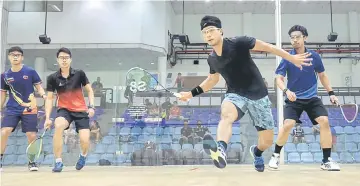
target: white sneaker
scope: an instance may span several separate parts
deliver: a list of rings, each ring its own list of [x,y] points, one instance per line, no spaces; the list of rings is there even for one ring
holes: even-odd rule
[[[339,164],[330,158],[328,158],[329,161],[325,163],[321,163],[320,169],[321,168],[322,170],[333,171],[340,171],[340,167]]]
[[[272,169],[278,169],[280,161],[280,154],[274,153],[273,154],[269,162],[268,166]]]

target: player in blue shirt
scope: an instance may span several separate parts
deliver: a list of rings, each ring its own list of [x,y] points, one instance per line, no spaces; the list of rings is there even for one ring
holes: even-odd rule
[[[314,125],[320,125],[320,141],[323,152],[323,159],[321,165],[321,170],[338,171],[340,170],[339,165],[330,158],[331,155],[332,139],[328,117],[328,113],[320,98],[318,98],[317,91],[317,82],[319,77],[322,84],[329,94],[331,102],[338,104],[338,100],[331,87],[330,82],[326,73],[320,56],[314,51],[307,49],[304,44],[308,36],[307,28],[299,25],[295,25],[290,29],[288,33],[291,39],[291,43],[294,49],[290,51],[290,54],[299,54],[307,52],[310,53],[313,59],[311,66],[304,66],[302,70],[301,70],[285,59],[282,60],[276,71],[277,76],[276,81],[277,86],[285,93],[287,97],[285,101],[286,104],[284,108],[284,125],[279,131],[274,153],[269,163],[269,168],[277,169],[279,164],[279,155],[282,148],[285,144],[288,138],[289,133],[299,119],[303,111],[305,111]],[[288,85],[285,87],[284,79],[287,74]]]
[[[19,122],[21,121],[22,132],[26,133],[27,138],[29,143],[36,139],[37,127],[37,108],[36,99],[34,93],[34,85],[40,95],[45,96],[44,90],[41,86],[41,79],[35,70],[23,64],[23,50],[19,47],[13,47],[9,49],[8,58],[11,64],[11,68],[5,71],[1,76],[1,102],[0,109],[2,109],[6,100],[6,94],[9,93],[9,99],[6,105],[4,113],[5,115],[1,123],[1,155],[0,166],[2,167],[3,154],[4,154],[8,137],[16,128]],[[37,171],[38,168],[35,162],[29,162],[28,167],[30,171]]]

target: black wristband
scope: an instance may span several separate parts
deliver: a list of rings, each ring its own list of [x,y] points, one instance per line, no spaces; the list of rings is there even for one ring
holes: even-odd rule
[[[203,93],[204,93],[203,89],[199,86],[196,87],[191,90],[191,92],[193,97],[194,97]]]
[[[329,91],[328,94],[330,96],[335,95],[334,91]]]

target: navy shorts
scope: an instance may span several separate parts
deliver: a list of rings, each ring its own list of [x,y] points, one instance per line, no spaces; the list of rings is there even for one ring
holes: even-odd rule
[[[253,124],[258,131],[267,130],[273,130],[275,125],[271,109],[271,101],[270,101],[268,96],[266,96],[260,99],[256,100],[251,100],[247,98],[234,93],[226,93],[223,101],[228,101],[232,103],[236,106],[239,115],[238,120],[247,112],[249,112],[250,117],[253,122]]]
[[[289,119],[295,120],[295,121],[299,122],[300,117],[304,110],[308,114],[309,118],[314,125],[315,125],[319,124],[314,120],[317,118],[321,116],[328,116],[328,113],[320,98],[316,97],[314,97],[310,99],[297,99],[296,101],[292,102],[288,100],[285,101],[286,104],[284,108],[284,120]]]
[[[13,132],[14,132],[16,128],[20,121],[21,121],[22,132],[24,133],[29,132],[38,132],[37,124],[38,126],[37,119],[37,114],[23,114],[19,115],[6,115],[3,119],[1,123],[1,128],[8,127],[9,127],[13,128]]]
[[[68,121],[69,125],[65,130],[69,129],[70,124],[74,121],[76,129],[76,133],[77,132],[82,129],[90,129],[90,121],[88,115],[88,113],[84,112],[72,112],[66,109],[62,108],[57,111],[57,116],[55,117],[62,117],[66,119]]]

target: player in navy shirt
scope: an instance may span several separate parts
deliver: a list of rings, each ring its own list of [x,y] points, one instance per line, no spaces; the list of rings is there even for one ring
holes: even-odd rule
[[[303,62],[307,60],[308,54],[292,55],[281,49],[275,46],[249,36],[244,36],[229,38],[224,38],[220,19],[213,16],[204,16],[200,23],[201,31],[205,42],[212,46],[213,51],[208,58],[208,62],[210,69],[208,78],[198,86],[188,92],[181,92],[181,100],[185,101],[211,89],[218,83],[220,75],[225,79],[227,86],[227,91],[221,107],[221,119],[218,126],[217,141],[210,135],[205,135],[203,139],[203,148],[206,153],[211,156],[216,167],[221,168],[225,168],[227,163],[226,160],[226,150],[232,134],[231,129],[234,122],[240,119],[248,112],[253,122],[254,127],[258,130],[259,144],[250,147],[250,152],[254,159],[254,166],[257,171],[264,172],[264,160],[261,153],[271,146],[273,142],[273,133],[274,123],[271,108],[271,103],[268,97],[268,91],[261,74],[251,56],[250,50],[255,50],[268,52],[280,56],[289,60],[295,64],[300,68],[304,65],[311,65]]]
[[[5,71],[1,76],[1,109],[2,109],[6,100],[6,93],[9,92],[9,99],[6,105],[6,109],[4,112],[5,116],[1,123],[1,160],[5,151],[7,140],[9,136],[16,128],[19,122],[21,121],[22,132],[26,134],[29,143],[36,139],[37,127],[37,107],[34,89],[34,85],[40,95],[44,98],[45,94],[44,90],[41,86],[41,79],[35,70],[23,64],[23,50],[19,47],[13,47],[9,49],[8,58],[11,64],[11,68]],[[29,162],[29,170],[37,172],[38,168],[35,162]]]
[[[308,49],[303,45],[308,36],[307,28],[299,25],[295,25],[290,29],[288,33],[291,39],[291,42],[294,49],[290,51],[290,54],[301,54],[306,52],[310,53],[313,60],[311,66],[306,66],[301,70],[285,59],[282,60],[276,71],[277,76],[276,81],[277,85],[286,95],[284,111],[284,126],[280,129],[274,153],[269,163],[269,167],[276,169],[278,168],[279,160],[279,154],[283,146],[287,141],[289,133],[299,119],[303,111],[305,111],[314,125],[320,125],[320,131],[321,145],[323,152],[323,158],[321,166],[321,169],[326,170],[338,171],[340,168],[337,163],[330,159],[331,154],[332,140],[328,117],[328,113],[320,98],[318,98],[317,91],[317,83],[319,78],[322,84],[328,92],[331,102],[338,104],[338,100],[331,87],[330,82],[325,72],[324,66],[320,56],[314,51]],[[288,81],[287,86],[285,86],[284,79],[286,75]]]

